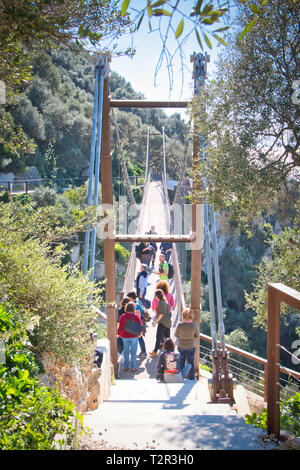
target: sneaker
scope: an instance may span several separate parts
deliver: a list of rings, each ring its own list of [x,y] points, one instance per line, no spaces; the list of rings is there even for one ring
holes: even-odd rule
[[[135,368],[132,368],[131,371],[133,372],[135,372],[139,369]]]
[[[150,351],[150,356],[153,356],[151,357],[156,358],[158,354],[156,353],[158,352],[153,351],[151,353]]]
[[[147,357],[147,355],[146,350],[145,352],[141,352],[138,356],[139,357]]]
[[[129,370],[129,368],[123,368],[124,373],[125,372]]]

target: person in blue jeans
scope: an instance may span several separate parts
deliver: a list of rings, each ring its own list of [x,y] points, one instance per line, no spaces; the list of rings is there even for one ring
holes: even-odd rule
[[[125,313],[121,315],[118,330],[118,335],[122,338],[123,342],[124,371],[129,371],[129,363],[131,358],[131,372],[137,372],[137,366],[136,357],[137,353],[138,337],[133,335],[125,330],[126,319],[132,320],[139,324],[143,325],[141,319],[136,313],[136,307],[133,302],[129,302],[126,306]]]
[[[140,316],[141,321],[143,322],[143,308],[139,300],[135,291],[132,291],[127,294],[127,296],[130,300],[130,301],[134,303],[136,307],[136,314]],[[145,342],[143,336],[145,334],[145,330],[142,335],[138,338],[138,342],[141,350],[139,356],[140,357],[145,357],[147,356]]]
[[[194,380],[195,376],[194,361],[194,357],[196,346],[196,342],[199,338],[199,331],[197,325],[193,321],[193,316],[191,311],[188,307],[182,311],[183,321],[178,324],[175,332],[175,336],[178,340],[178,350],[180,354],[179,365],[180,370],[184,369],[186,363],[190,364],[191,366],[189,377],[190,380]]]

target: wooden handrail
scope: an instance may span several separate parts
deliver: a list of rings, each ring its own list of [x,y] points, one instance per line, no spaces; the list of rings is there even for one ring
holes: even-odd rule
[[[230,351],[248,359],[266,366],[268,365],[268,363],[267,359],[261,357],[253,354],[241,349],[231,345],[227,343],[225,343],[226,349]],[[300,379],[300,373],[296,371],[290,369],[283,366],[279,366],[280,372],[281,372],[287,375],[291,375],[295,377],[296,379]],[[202,333],[200,333],[200,341],[201,339],[210,343],[212,343],[212,338]],[[220,345],[220,341],[218,339],[218,345]]]
[[[280,344],[280,306],[281,302],[300,310],[300,292],[297,291],[280,283],[268,284],[268,327],[267,350],[267,359],[268,363],[267,370],[268,387],[267,392],[267,424],[268,434],[274,434],[276,438],[280,438],[280,406],[279,402],[280,398],[279,379],[280,366],[279,363],[280,356],[279,352]]]

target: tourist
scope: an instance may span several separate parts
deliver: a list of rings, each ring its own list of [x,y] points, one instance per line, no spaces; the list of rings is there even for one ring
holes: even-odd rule
[[[125,328],[126,320],[129,319],[141,325],[143,324],[140,318],[136,313],[136,306],[133,302],[129,302],[126,306],[125,313],[121,315],[118,330],[118,335],[122,338],[123,342],[124,371],[129,371],[129,363],[131,358],[131,371],[136,373],[137,369],[136,359],[137,353],[138,336],[135,336],[127,331]]]
[[[147,265],[143,264],[142,263],[140,271],[138,274],[136,279],[136,283],[137,295],[140,302],[146,309],[150,308],[150,301],[146,299],[145,299],[148,282],[149,273],[147,271]]]
[[[169,306],[162,290],[159,289],[155,291],[155,295],[158,299],[158,304],[156,310],[156,317],[153,323],[154,328],[157,324],[156,338],[155,349],[149,354],[153,357],[157,357],[157,352],[161,344],[164,337],[170,332],[171,324],[171,316]]]
[[[170,291],[169,283],[168,282],[164,280],[160,280],[157,284],[156,286],[156,290],[161,289],[164,293],[166,299],[169,305],[169,308],[172,315],[172,309],[173,309],[175,305],[175,301],[173,296]],[[156,312],[158,301],[157,297],[155,295],[152,302],[151,307],[154,312]]]
[[[160,245],[160,249],[163,255],[164,253],[165,257],[166,262],[170,262],[169,261],[172,251],[172,242],[162,242]]]
[[[190,380],[194,380],[194,357],[196,346],[196,339],[199,338],[199,331],[197,325],[193,321],[193,315],[190,309],[187,308],[182,311],[183,321],[178,324],[175,332],[175,336],[178,340],[178,350],[180,354],[180,369],[183,370],[186,362],[191,365],[190,373],[189,376]]]
[[[143,324],[144,324],[143,317],[143,307],[139,300],[135,291],[132,291],[127,294],[127,296],[130,300],[130,301],[134,303],[136,307],[136,313],[140,318]],[[145,326],[143,333],[139,338],[138,340],[141,351],[140,352],[139,357],[142,357],[147,356],[145,342],[143,336],[145,336],[146,328]]]
[[[159,261],[160,261],[158,270],[153,271],[154,274],[158,274],[160,278],[160,280],[163,280],[168,281],[168,276],[169,268],[168,264],[165,260],[165,256],[162,254],[160,254],[159,257]]]
[[[160,382],[175,383],[177,382],[182,383],[186,377],[190,370],[191,365],[187,363],[184,369],[180,370],[180,354],[175,352],[175,343],[171,338],[167,338],[164,342],[163,347],[163,352],[160,354],[157,367],[158,371],[156,379]]]
[[[151,259],[152,259],[154,253],[154,249],[150,244],[149,242],[142,242],[138,245],[137,250],[137,256],[141,262],[142,264],[146,264],[148,268],[149,267]]]
[[[121,301],[120,306],[118,310],[117,323],[117,327],[118,329],[119,325],[121,315],[125,313],[125,309],[126,305],[130,302],[130,299],[128,297],[124,297]],[[123,349],[123,341],[121,337],[119,335],[117,338],[117,349],[118,353],[122,353]]]

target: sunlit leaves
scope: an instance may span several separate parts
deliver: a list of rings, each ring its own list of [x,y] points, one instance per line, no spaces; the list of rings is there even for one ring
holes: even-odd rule
[[[183,31],[184,27],[184,20],[182,19],[179,24],[176,30],[175,36],[177,40],[180,37]]]
[[[121,6],[121,15],[124,16],[128,9],[130,2],[130,0],[123,0],[123,2]]]
[[[244,38],[244,35],[245,37],[257,22],[258,18],[256,18],[249,23],[247,25],[242,32],[240,36],[240,39]]]

